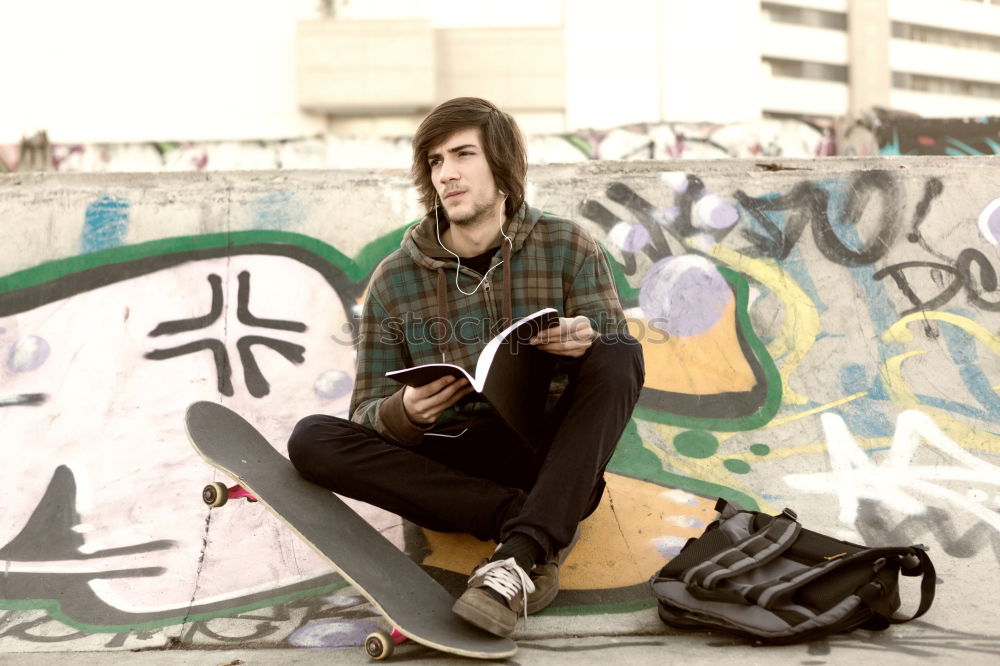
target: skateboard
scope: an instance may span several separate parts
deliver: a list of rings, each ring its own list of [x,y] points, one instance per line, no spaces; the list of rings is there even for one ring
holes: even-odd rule
[[[473,658],[502,659],[514,655],[518,646],[508,638],[496,637],[465,622],[451,611],[454,598],[419,566],[330,491],[303,479],[289,462],[252,425],[230,409],[212,402],[196,402],[188,407],[185,419],[187,434],[194,448],[209,464],[239,481],[231,489],[218,482],[204,487],[202,500],[211,506],[221,506],[229,499],[242,498],[259,501],[320,555],[379,611],[393,627],[392,633],[376,632],[365,640],[365,652],[374,659],[387,659],[396,645],[407,638],[440,651]]]

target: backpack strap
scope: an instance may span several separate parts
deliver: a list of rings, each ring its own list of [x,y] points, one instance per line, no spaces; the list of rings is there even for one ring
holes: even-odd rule
[[[858,592],[858,596],[877,614],[891,624],[897,624],[907,622],[922,616],[930,607],[935,596],[936,580],[936,571],[928,555],[926,546],[919,544],[907,548],[895,549],[873,549],[879,551],[895,551],[888,554],[902,555],[901,572],[904,576],[922,576],[920,588],[920,601],[917,609],[911,617],[893,616],[893,609],[889,606],[883,586],[877,581],[871,581]]]
[[[769,524],[745,538],[718,552],[712,558],[685,570],[681,578],[688,587],[694,586],[709,590],[715,589],[719,582],[755,568],[779,556],[793,544],[801,531],[801,525],[797,522],[795,513],[787,508],[780,515],[773,517]]]
[[[771,609],[798,589],[836,568],[854,563],[872,561],[875,573],[883,566],[885,557],[901,557],[901,572],[907,576],[923,575],[920,604],[915,614],[910,617],[895,618],[884,585],[877,580],[870,581],[857,591],[857,596],[887,623],[902,623],[923,615],[930,607],[933,600],[936,576],[934,568],[922,545],[903,548],[877,548],[867,549],[846,557],[821,563],[803,571],[793,572],[777,579],[751,586],[741,590],[745,599],[764,608]]]
[[[768,609],[771,609],[799,589],[809,584],[816,579],[841,566],[872,561],[875,572],[881,568],[877,561],[888,556],[908,554],[910,549],[890,548],[866,548],[853,554],[843,557],[834,557],[805,568],[790,572],[780,577],[753,585],[749,585],[741,590],[746,601]]]

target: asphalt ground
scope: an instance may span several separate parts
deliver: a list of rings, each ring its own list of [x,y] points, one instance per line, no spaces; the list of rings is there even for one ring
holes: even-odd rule
[[[876,664],[883,666],[918,664],[963,664],[969,666],[1000,663],[1000,634],[989,636],[956,633],[920,620],[882,632],[857,631],[806,644],[776,647],[751,645],[740,639],[712,633],[680,633],[651,626],[648,633],[624,635],[592,635],[577,637],[566,634],[548,637],[536,635],[520,640],[517,654],[501,663],[529,666],[577,666],[593,664],[608,666],[682,664],[689,666],[714,666],[719,664],[801,666]],[[319,665],[348,666],[373,664],[360,646],[334,649],[296,648],[271,649],[248,646],[243,648],[110,650],[95,652],[69,652],[61,651],[0,653],[0,663],[22,666],[106,666],[110,664],[220,666],[252,666]],[[459,664],[496,663],[447,655],[408,641],[398,647],[385,664]]]

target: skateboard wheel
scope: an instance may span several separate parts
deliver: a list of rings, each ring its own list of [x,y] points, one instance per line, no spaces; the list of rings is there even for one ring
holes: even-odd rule
[[[225,484],[218,482],[213,482],[204,487],[202,493],[203,502],[211,507],[219,507],[225,505],[228,499],[228,491]]]
[[[394,650],[395,644],[387,633],[380,631],[376,631],[367,636],[364,644],[366,654],[374,660],[383,660],[388,658]]]

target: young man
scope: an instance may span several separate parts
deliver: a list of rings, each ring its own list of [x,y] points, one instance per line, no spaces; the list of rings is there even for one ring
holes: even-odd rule
[[[348,420],[322,415],[309,416],[298,423],[289,440],[289,457],[303,476],[338,493],[376,505],[432,530],[465,532],[500,544],[490,560],[476,569],[453,609],[463,618],[499,636],[512,633],[519,615],[544,609],[558,592],[558,569],[577,532],[579,522],[596,509],[604,490],[603,473],[638,398],[645,377],[641,346],[624,332],[624,318],[605,256],[595,240],[573,222],[537,211],[524,203],[527,160],[523,137],[513,118],[483,99],[457,98],[439,105],[421,124],[414,139],[413,174],[427,215],[406,231],[402,245],[375,269],[366,296],[359,335],[356,381]],[[415,365],[445,361],[472,370],[483,346],[509,322],[547,306],[559,310],[559,323],[530,341],[558,361],[544,423],[538,423],[539,447],[526,446],[500,422],[487,403],[475,400],[466,379],[443,378],[419,387],[401,387],[384,373]]]

